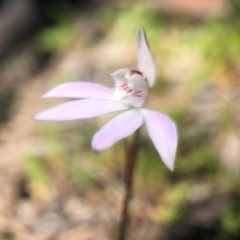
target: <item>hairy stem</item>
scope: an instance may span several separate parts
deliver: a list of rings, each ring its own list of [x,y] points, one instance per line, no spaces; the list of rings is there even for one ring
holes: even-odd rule
[[[133,176],[136,160],[138,148],[137,142],[139,134],[139,128],[135,133],[132,142],[125,142],[125,169],[124,176],[125,194],[122,211],[121,216],[121,220],[120,220],[118,240],[125,240],[126,238],[128,228],[129,224],[129,205],[132,194]]]

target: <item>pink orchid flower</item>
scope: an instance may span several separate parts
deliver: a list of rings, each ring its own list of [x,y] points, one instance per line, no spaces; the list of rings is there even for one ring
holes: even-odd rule
[[[92,148],[96,151],[101,151],[108,148],[118,141],[132,134],[145,122],[148,133],[154,145],[166,166],[172,171],[174,167],[174,162],[177,145],[177,132],[175,124],[169,117],[164,114],[142,108],[154,83],[155,75],[155,68],[153,59],[149,50],[144,29],[140,28],[137,34],[137,48],[138,70],[130,70],[126,68],[118,70],[111,74],[115,82],[115,88],[113,89],[95,83],[83,82],[74,82],[62,84],[56,87],[43,96],[44,98],[53,97],[60,97],[79,98],[82,100],[76,100],[64,103],[48,110],[37,113],[34,117],[35,120],[64,121],[94,117],[113,112],[125,110],[107,123],[93,136],[92,143]]]

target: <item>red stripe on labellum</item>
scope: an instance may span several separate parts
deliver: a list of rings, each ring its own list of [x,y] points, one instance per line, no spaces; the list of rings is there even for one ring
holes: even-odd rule
[[[137,70],[130,70],[129,72],[125,74],[125,78],[128,79],[133,75],[136,74],[143,76],[142,72],[141,72]]]

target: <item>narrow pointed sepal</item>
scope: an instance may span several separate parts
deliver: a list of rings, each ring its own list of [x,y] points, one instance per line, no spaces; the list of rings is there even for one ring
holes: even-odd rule
[[[174,167],[175,156],[177,147],[177,131],[175,123],[167,116],[163,114],[157,112],[144,109],[141,109],[141,112],[145,121],[148,133],[154,145],[166,166],[172,171],[173,171]]]
[[[96,152],[104,150],[108,148],[118,141],[130,135],[136,131],[142,124],[143,122],[143,118],[139,110],[137,109],[133,109],[125,112],[117,116],[104,125],[94,136],[92,142],[92,146],[93,150],[98,151]]]
[[[98,116],[117,111],[124,110],[128,109],[130,107],[128,105],[118,102],[109,101],[105,100],[91,99],[84,99],[82,100],[77,100],[64,103],[50,109],[37,113],[33,118],[36,120],[62,121],[66,121],[80,119],[89,118]]]
[[[150,87],[152,87],[154,83],[155,77],[155,66],[154,61],[149,49],[145,33],[143,27],[139,28],[137,35],[137,54],[138,66],[138,70],[142,72],[144,77],[147,80],[149,88]]]
[[[58,97],[80,98],[97,99],[111,100],[113,101],[115,100],[114,95],[112,89],[95,83],[85,82],[70,82],[68,83],[64,83],[54,88],[44,95],[43,98]]]

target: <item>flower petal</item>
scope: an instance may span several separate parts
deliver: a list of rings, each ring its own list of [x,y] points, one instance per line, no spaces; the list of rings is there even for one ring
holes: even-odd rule
[[[35,120],[43,120],[58,121],[62,121],[80,119],[89,118],[98,116],[112,112],[128,109],[130,107],[127,105],[122,103],[109,101],[105,100],[91,99],[85,99],[81,100],[78,100],[67,102],[50,109],[41,112],[36,114],[34,117]]]
[[[111,120],[100,129],[94,136],[92,142],[92,148],[96,151],[101,151],[111,146],[116,142],[130,135],[134,132],[142,125],[143,121],[142,115],[140,114],[139,110],[135,109],[132,109],[117,116]]]
[[[123,69],[121,69],[114,72],[110,74],[114,80],[115,82],[115,86],[117,87],[127,83],[127,80],[125,76],[127,72],[128,74],[130,71],[129,69],[125,68]]]
[[[138,66],[138,70],[142,72],[145,78],[147,79],[149,87],[152,87],[154,83],[155,75],[155,67],[153,59],[149,49],[145,33],[143,28],[139,28],[137,35],[137,52]]]
[[[147,128],[150,137],[153,142],[154,145],[161,157],[163,161],[168,168],[173,171],[176,151],[177,145],[177,132],[175,123],[167,116],[163,114],[157,112],[144,109],[141,109],[141,112],[144,118]]]
[[[72,82],[68,83],[65,83],[58,86],[54,88],[44,95],[43,98],[54,97],[61,97],[80,98],[86,98],[99,99],[112,100],[116,99],[114,97],[113,90],[107,87],[98,84],[86,82]]]

